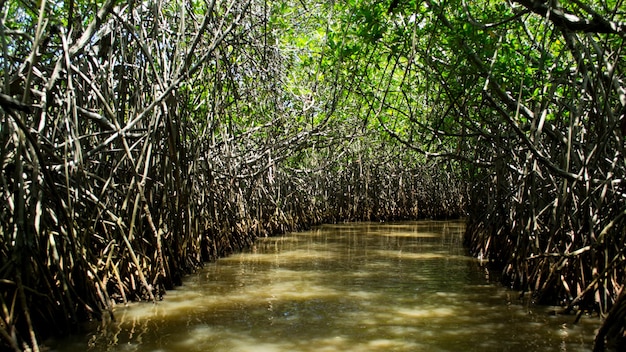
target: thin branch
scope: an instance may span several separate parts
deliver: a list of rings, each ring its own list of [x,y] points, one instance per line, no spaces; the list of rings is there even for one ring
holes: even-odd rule
[[[498,22],[485,24],[481,23],[474,18],[467,4],[467,0],[463,0],[462,4],[468,17],[470,23],[475,26],[481,29],[489,29],[497,27],[510,22],[514,21],[531,12],[528,9],[515,14]]]
[[[563,8],[556,8],[551,6],[552,2],[536,0],[516,0],[514,1],[524,6],[531,11],[540,15],[548,19],[557,26],[571,31],[580,32],[617,34],[623,37],[626,35],[626,24],[607,20],[592,11],[593,19],[585,19],[573,14],[565,12]]]

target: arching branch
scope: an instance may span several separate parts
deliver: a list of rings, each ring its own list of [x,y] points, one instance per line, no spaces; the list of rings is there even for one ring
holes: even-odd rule
[[[547,18],[557,26],[563,28],[573,31],[591,33],[607,33],[618,34],[622,36],[626,35],[626,24],[610,21],[593,12],[592,19],[585,19],[571,13],[566,12],[563,8],[551,6],[548,2],[536,0],[517,0],[515,1],[533,12]]]

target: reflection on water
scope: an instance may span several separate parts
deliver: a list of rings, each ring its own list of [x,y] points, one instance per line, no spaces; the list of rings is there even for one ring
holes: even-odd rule
[[[518,295],[489,282],[486,272],[475,260],[464,255],[462,244],[463,222],[422,221],[387,224],[370,223],[326,225],[312,231],[258,240],[250,251],[208,264],[203,270],[188,278],[183,286],[167,294],[165,300],[156,304],[136,304],[116,310],[116,322],[84,335],[49,344],[58,351],[271,351],[586,351],[591,349],[595,329],[600,325],[598,318],[587,317],[575,326],[573,316],[551,315],[546,307],[531,307],[518,299]]]

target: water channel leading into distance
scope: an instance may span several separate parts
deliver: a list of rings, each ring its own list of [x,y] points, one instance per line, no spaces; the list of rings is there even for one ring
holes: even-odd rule
[[[187,278],[183,286],[168,292],[161,303],[134,303],[116,310],[116,321],[62,341],[48,342],[53,351],[204,351],[316,351],[588,351],[592,348],[594,333],[601,323],[598,317],[583,317],[577,325],[574,316],[553,314],[554,308],[533,306],[515,292],[499,286],[476,259],[467,256],[462,244],[463,221],[420,221],[395,223],[356,223],[321,226],[310,231],[260,239],[249,251],[206,264],[203,269]]]

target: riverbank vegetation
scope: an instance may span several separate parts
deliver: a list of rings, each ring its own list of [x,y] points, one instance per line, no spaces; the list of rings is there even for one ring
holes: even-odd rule
[[[500,268],[506,285],[532,294],[537,302],[563,305],[567,311],[599,313],[606,317],[595,348],[623,343],[626,298],[624,294],[624,142],[626,105],[623,53],[625,27],[622,2],[483,1],[480,5],[459,1],[410,1],[286,2],[209,0],[204,2],[35,2],[26,0],[1,3],[2,78],[0,144],[2,206],[0,234],[0,334],[3,348],[37,350],[42,336],[70,332],[81,321],[111,316],[113,304],[133,300],[157,300],[203,263],[248,246],[256,238],[327,222],[468,216],[466,240],[471,252]]]

